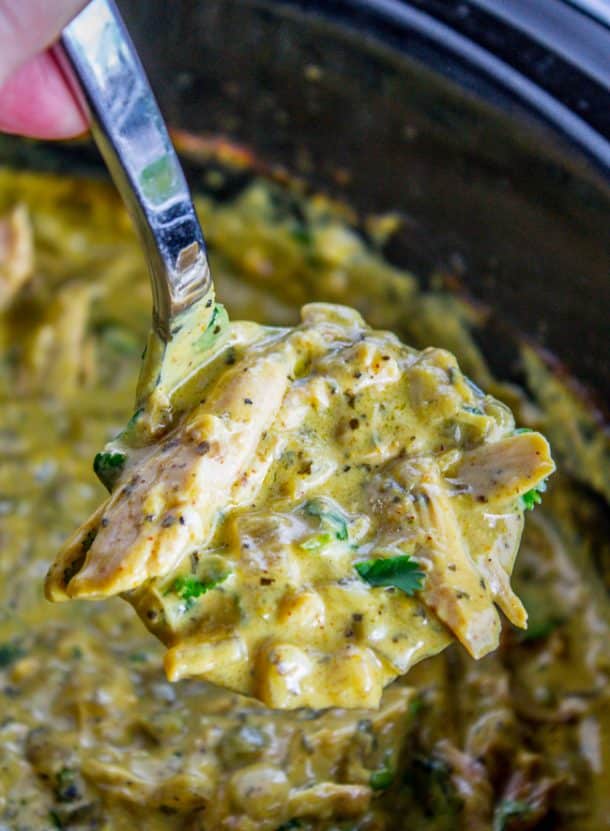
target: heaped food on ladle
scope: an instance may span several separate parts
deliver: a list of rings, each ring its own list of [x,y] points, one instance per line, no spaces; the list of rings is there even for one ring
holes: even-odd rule
[[[358,313],[344,306],[312,303],[302,309],[302,323],[293,329],[230,321],[219,305],[203,339],[204,364],[175,397],[169,424],[151,433],[145,410],[137,411],[125,430],[96,457],[95,468],[111,495],[63,547],[47,577],[46,594],[52,601],[122,595],[167,647],[165,667],[171,681],[194,675],[257,698],[274,708],[376,707],[386,684],[457,639],[475,659],[497,647],[501,626],[498,608],[517,626],[526,627],[527,613],[509,584],[523,526],[523,514],[554,469],[547,441],[537,432],[516,429],[510,409],[469,382],[451,353],[441,349],[414,350],[390,333],[369,328]]]

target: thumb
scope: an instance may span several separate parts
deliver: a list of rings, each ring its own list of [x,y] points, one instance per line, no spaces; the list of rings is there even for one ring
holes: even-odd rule
[[[0,0],[0,131],[21,134],[39,138],[66,138],[85,132],[88,124],[52,54],[46,50],[57,38],[66,24],[87,4],[83,0]]]
[[[87,4],[87,0],[0,0],[0,86],[22,65],[39,53],[44,51],[56,40],[67,23]]]
[[[52,53],[47,51],[34,57],[14,72],[0,89],[0,131],[44,139],[61,139],[73,137],[86,131],[88,127],[87,121],[81,109],[78,105]]]

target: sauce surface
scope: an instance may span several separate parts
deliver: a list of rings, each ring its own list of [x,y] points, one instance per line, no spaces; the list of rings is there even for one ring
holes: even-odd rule
[[[0,176],[2,213],[25,203],[33,226],[34,266],[2,314],[0,384],[2,394],[0,692],[0,822],[9,828],[294,829],[356,829],[553,828],[597,831],[607,823],[609,782],[608,649],[607,601],[595,567],[606,551],[597,504],[563,472],[556,477],[537,512],[529,513],[514,580],[531,619],[527,634],[506,630],[499,651],[477,662],[454,647],[416,667],[385,691],[380,709],[273,712],[251,700],[190,679],[171,686],[164,678],[162,652],[127,604],[87,602],[51,606],[41,595],[47,563],[76,525],[104,497],[89,460],[119,431],[130,413],[134,384],[149,317],[149,287],[127,219],[109,190],[97,184],[5,173]],[[293,324],[307,295],[338,303],[346,293],[376,327],[393,328],[420,347],[435,342],[454,352],[472,378],[511,405],[523,424],[569,437],[560,470],[587,470],[599,491],[607,480],[600,437],[587,428],[586,414],[555,384],[533,352],[526,355],[527,366],[560,419],[548,423],[543,411],[516,389],[494,382],[468,334],[467,312],[448,297],[418,294],[413,279],[388,267],[324,206],[314,204],[307,233],[277,206],[273,189],[256,184],[224,208],[200,202],[213,247],[219,297],[240,317]],[[400,319],[411,317],[427,330],[406,331]],[[287,280],[290,269],[303,275],[298,285]]]

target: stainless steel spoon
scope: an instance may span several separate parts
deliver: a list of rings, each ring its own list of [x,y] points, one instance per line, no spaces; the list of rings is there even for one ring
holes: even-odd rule
[[[92,132],[113,179],[132,217],[144,247],[151,278],[153,297],[153,332],[148,344],[137,393],[138,405],[143,405],[153,393],[160,399],[160,408],[183,379],[185,353],[210,322],[213,311],[213,287],[203,235],[183,172],[139,57],[113,0],[94,0],[64,29],[57,49],[59,58],[80,101],[90,118]]]

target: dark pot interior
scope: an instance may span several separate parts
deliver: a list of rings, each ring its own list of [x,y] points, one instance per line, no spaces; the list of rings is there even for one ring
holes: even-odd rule
[[[178,4],[155,0],[144,3],[124,1],[121,6],[170,124],[193,133],[222,134],[251,148],[261,158],[305,177],[314,186],[346,199],[362,212],[400,211],[405,221],[385,253],[426,280],[438,270],[451,276],[450,282],[493,308],[502,324],[514,325],[556,354],[574,375],[594,389],[602,402],[609,399],[608,322],[610,283],[608,276],[608,227],[610,192],[607,179],[572,142],[496,81],[444,47],[432,31],[424,35],[405,22],[370,16],[362,3],[261,2],[257,0],[187,0]],[[487,353],[503,372],[514,372],[511,349],[496,348]],[[60,164],[72,165],[83,154],[81,150],[61,151]],[[495,339],[499,322],[490,326]]]
[[[606,400],[610,391],[607,336],[610,295],[607,230],[610,206],[608,183],[587,165],[580,153],[539,121],[504,90],[413,31],[388,27],[367,38],[353,11],[348,26],[337,19],[339,4],[327,4],[335,19],[323,20],[310,3],[273,3],[248,0],[171,4],[156,0],[146,4],[123,2],[124,10],[169,121],[189,131],[224,134],[254,148],[257,154],[303,175],[316,186],[343,196],[362,211],[400,210],[407,219],[388,254],[424,278],[437,269],[454,272],[467,290],[546,346]]]

